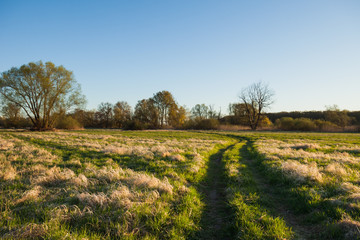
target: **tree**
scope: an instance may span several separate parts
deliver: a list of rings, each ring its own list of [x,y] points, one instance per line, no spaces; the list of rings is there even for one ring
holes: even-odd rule
[[[110,103],[108,102],[104,103],[104,102],[99,105],[97,113],[97,117],[99,121],[100,126],[103,127],[108,128],[112,126],[113,110],[113,105]]]
[[[219,114],[214,108],[214,105],[209,105],[208,108],[207,115],[209,119],[219,119],[221,114],[219,110]]]
[[[118,101],[114,106],[113,111],[114,117],[114,121],[116,125],[118,128],[122,128],[126,122],[130,121],[131,119],[131,107],[127,102],[123,101]]]
[[[325,120],[333,123],[340,127],[344,128],[351,123],[352,119],[348,114],[348,111],[346,110],[340,110],[337,105],[332,105],[334,106],[328,106],[326,107],[325,116]]]
[[[155,106],[154,101],[151,97],[150,99],[145,99],[138,101],[137,105],[135,107],[134,120],[139,122],[141,123],[143,128],[155,128],[159,127],[159,114],[158,110]]]
[[[208,117],[208,115],[209,107],[204,104],[196,104],[191,110],[191,112],[194,118],[203,119],[207,119]]]
[[[187,117],[187,112],[184,106],[177,107],[177,105],[175,109],[175,107],[171,108],[171,110],[169,114],[169,124],[174,127],[178,128],[182,126],[185,122]]]
[[[85,99],[80,90],[80,86],[75,80],[72,72],[67,70],[62,66],[56,66],[51,62],[46,62],[44,65],[41,61],[36,63],[31,62],[18,68],[14,67],[9,70],[2,73],[0,77],[0,95],[5,103],[12,103],[21,108],[29,118],[33,124],[34,128],[38,130],[52,128],[60,112],[68,111],[75,106],[80,106],[85,103]]]
[[[5,126],[8,127],[18,127],[20,119],[21,119],[21,111],[20,107],[15,104],[11,102],[9,102],[4,106],[2,108],[2,113],[5,118]]]
[[[166,125],[169,125],[169,116],[170,112],[175,110],[177,107],[177,105],[172,95],[169,91],[164,90],[155,94],[152,99],[153,99],[154,106],[158,109],[158,114],[160,126],[163,127]]]
[[[242,89],[241,93],[239,96],[240,99],[245,106],[248,123],[252,130],[256,130],[263,115],[263,110],[270,106],[273,102],[273,98],[274,94],[273,91],[269,89],[268,85],[261,83],[263,82],[259,82],[253,84],[246,88]]]
[[[71,114],[72,118],[74,118],[77,122],[83,126],[87,125],[86,124],[86,111],[82,109],[77,108],[77,109],[74,110]]]
[[[246,125],[248,125],[248,118],[247,114],[246,105],[243,103],[232,103],[234,104],[229,104],[229,112],[232,117],[232,119],[231,119],[233,124]]]

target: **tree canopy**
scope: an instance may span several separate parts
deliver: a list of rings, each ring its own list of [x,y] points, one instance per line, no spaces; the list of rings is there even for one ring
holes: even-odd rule
[[[14,67],[9,70],[2,73],[0,77],[0,95],[5,103],[12,103],[22,109],[33,124],[35,129],[39,130],[52,128],[56,120],[60,115],[65,113],[74,107],[79,106],[85,103],[85,98],[81,93],[80,86],[75,80],[72,72],[67,70],[62,66],[55,66],[51,61],[44,64],[40,61],[35,63],[31,62],[18,68]]]
[[[163,91],[157,92],[152,98],[154,106],[157,108],[160,126],[163,127],[167,125],[169,125],[170,117],[171,112],[174,112],[177,107],[177,105],[172,95],[169,91]]]
[[[114,105],[113,109],[114,113],[114,121],[116,126],[120,128],[124,127],[125,123],[131,120],[132,114],[131,106],[126,102],[124,101],[119,101]]]

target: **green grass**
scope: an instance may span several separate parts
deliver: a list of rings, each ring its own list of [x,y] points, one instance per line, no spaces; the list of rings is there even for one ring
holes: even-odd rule
[[[360,237],[360,184],[359,180],[360,158],[360,134],[250,132],[178,131],[135,131],[97,130],[50,132],[20,132],[3,130],[0,134],[0,237],[6,239],[232,239],[355,239]]]
[[[262,192],[254,178],[253,173],[250,169],[250,164],[248,159],[245,159],[246,155],[245,149],[248,141],[244,140],[227,151],[224,155],[224,159],[228,182],[228,200],[235,213],[235,223],[237,230],[236,239],[287,239],[292,237],[293,233],[282,218],[274,216],[267,210],[265,206],[270,204],[266,199],[262,198]]]
[[[35,238],[40,237],[45,239],[62,238],[67,235],[72,239],[117,239],[184,239],[196,233],[199,229],[200,216],[204,205],[195,186],[204,176],[206,172],[205,166],[210,156],[233,140],[225,136],[208,136],[200,133],[182,132],[147,132],[87,131],[82,132],[48,133],[24,133],[4,132],[1,136],[3,143],[12,145],[3,149],[2,169],[14,175],[3,175],[1,182],[1,191],[0,206],[2,217],[0,221],[0,235],[6,238]],[[119,149],[125,153],[116,153]]]
[[[257,162],[259,171],[272,183],[278,194],[284,196],[286,206],[297,215],[301,215],[303,220],[299,224],[313,230],[311,239],[359,239],[359,228],[360,212],[357,197],[360,192],[358,178],[359,161],[356,154],[348,154],[343,149],[350,148],[359,149],[360,140],[358,134],[304,134],[265,134],[261,136],[252,136],[253,143],[249,151]],[[290,161],[301,163],[301,165],[287,166]],[[308,149],[301,147],[305,144]],[[274,139],[277,143],[273,144]]]

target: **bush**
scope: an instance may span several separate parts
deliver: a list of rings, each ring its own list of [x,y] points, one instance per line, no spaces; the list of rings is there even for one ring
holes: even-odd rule
[[[204,119],[200,121],[197,126],[199,128],[197,129],[210,130],[214,130],[218,129],[218,128],[220,124],[218,120],[216,119]]]
[[[134,119],[129,121],[128,121],[124,123],[124,130],[141,130],[148,129],[148,125],[139,121],[140,120]]]
[[[184,129],[188,129],[205,130],[216,130],[219,128],[220,124],[218,120],[216,119],[191,119],[187,121],[186,121],[183,127]]]
[[[19,117],[21,118],[15,119],[0,119],[0,126],[6,128],[29,128],[33,126],[30,120],[27,118]]]
[[[290,117],[284,117],[276,120],[275,125],[278,129],[288,131],[328,131],[326,132],[341,131],[340,127],[331,122],[322,120],[314,120],[307,118],[298,118],[294,119]]]
[[[316,125],[311,119],[305,118],[299,118],[294,120],[294,130],[301,131],[314,131],[318,130]]]
[[[289,131],[294,130],[294,119],[290,117],[284,117],[280,119],[277,119],[275,122],[275,126],[279,129],[286,131]]]
[[[259,123],[259,127],[266,128],[268,128],[273,126],[273,124],[270,119],[266,116],[262,116],[262,117]]]
[[[57,121],[56,128],[61,129],[70,129],[68,130],[80,129],[82,128],[81,124],[75,119],[70,116],[65,116],[61,118]]]
[[[331,122],[322,120],[315,120],[314,122],[316,125],[319,131],[333,132],[334,131],[340,131],[340,128],[335,124]]]

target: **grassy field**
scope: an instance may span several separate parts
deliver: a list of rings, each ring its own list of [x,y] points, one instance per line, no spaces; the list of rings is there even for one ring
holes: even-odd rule
[[[359,179],[360,159],[360,134],[240,132],[145,131],[87,130],[63,132],[28,132],[0,131],[0,238],[7,239],[356,239],[360,238],[360,183]]]

